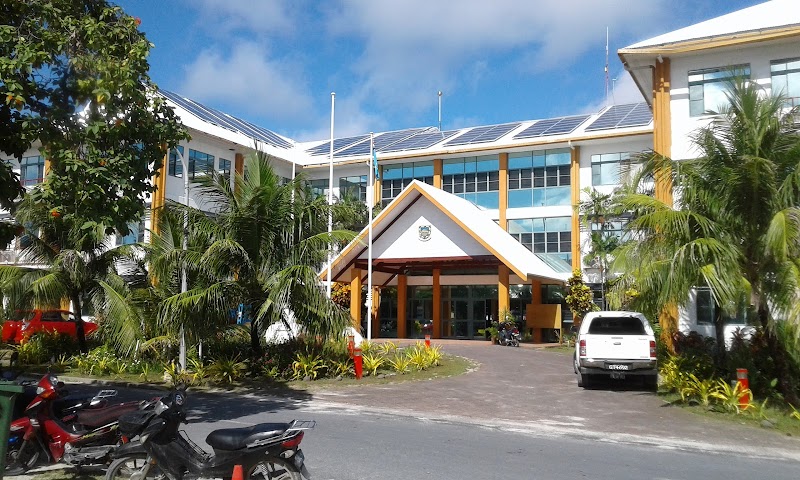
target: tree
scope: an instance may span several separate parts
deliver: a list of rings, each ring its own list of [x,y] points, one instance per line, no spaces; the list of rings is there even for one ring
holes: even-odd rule
[[[0,27],[0,149],[18,159],[39,140],[41,152],[50,163],[46,183],[30,192],[35,201],[43,203],[58,212],[65,221],[81,225],[88,231],[99,225],[110,233],[114,230],[127,235],[129,222],[140,219],[144,212],[145,193],[152,191],[152,177],[161,165],[165,152],[188,136],[148,76],[147,58],[151,45],[138,29],[139,21],[105,0],[8,0],[0,6],[3,23]],[[7,175],[0,169],[0,183],[8,181]]]
[[[593,188],[587,187],[583,191],[588,197],[577,206],[585,227],[589,232],[589,247],[583,259],[584,264],[595,266],[599,270],[600,276],[602,306],[606,309],[606,289],[609,263],[613,258],[613,253],[618,247],[620,243],[620,237],[612,230],[613,222],[621,222],[621,216],[616,207],[613,194],[605,194]]]
[[[129,246],[109,247],[107,233],[101,228],[88,229],[72,224],[31,199],[26,197],[18,211],[18,220],[31,227],[26,229],[21,242],[24,246],[19,257],[36,267],[24,267],[12,265],[0,265],[0,288],[12,302],[11,308],[30,308],[35,305],[60,305],[63,299],[70,299],[76,317],[78,341],[82,352],[86,352],[87,348],[81,315],[83,305],[86,300],[99,309],[106,303],[103,284],[119,284],[124,282],[117,268],[130,275],[137,270],[138,264]]]
[[[580,325],[580,320],[588,313],[599,309],[593,300],[593,293],[589,287],[583,282],[583,275],[580,269],[575,269],[572,275],[567,281],[567,290],[565,300],[573,315],[576,327]]]
[[[306,195],[302,175],[284,184],[271,168],[268,157],[258,154],[247,158],[243,174],[236,173],[233,188],[227,179],[214,173],[198,189],[213,207],[213,215],[175,205],[179,219],[185,212],[189,214],[189,249],[185,251],[174,246],[178,244],[174,229],[169,233],[172,237],[158,240],[149,248],[150,274],[152,279],[175,293],[164,300],[158,317],[170,331],[177,332],[182,324],[190,336],[202,331],[202,324],[224,324],[230,321],[230,311],[240,304],[247,306],[253,315],[251,326],[251,346],[254,353],[260,352],[260,338],[267,326],[277,322],[288,323],[291,317],[310,335],[327,338],[340,334],[350,322],[349,312],[328,299],[316,271],[327,258],[330,238],[341,245],[353,238],[352,232],[334,231],[331,238],[327,232],[328,205],[323,197],[313,198]],[[185,266],[189,276],[189,291],[180,294],[180,272]]]
[[[724,355],[724,316],[735,316],[742,297],[749,299],[749,317],[764,329],[778,378],[778,388],[789,402],[799,404],[795,381],[790,375],[786,350],[777,334],[776,322],[800,323],[800,311],[797,307],[800,289],[800,136],[795,126],[797,110],[786,110],[784,96],[766,96],[759,85],[743,80],[730,83],[728,95],[730,105],[715,115],[714,120],[693,135],[693,142],[701,155],[694,160],[674,161],[654,154],[647,159],[637,181],[641,182],[645,175],[669,170],[677,201],[674,207],[644,194],[633,192],[622,196],[622,208],[636,212],[628,227],[637,240],[623,246],[614,267],[631,273],[641,294],[635,301],[652,312],[671,304],[686,305],[691,288],[707,286],[716,305],[717,352]]]

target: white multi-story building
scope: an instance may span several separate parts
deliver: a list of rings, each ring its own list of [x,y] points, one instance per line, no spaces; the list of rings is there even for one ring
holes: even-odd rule
[[[158,207],[166,198],[184,202],[184,174],[190,179],[212,169],[225,173],[242,170],[244,156],[258,148],[271,156],[277,174],[289,178],[303,171],[314,191],[324,195],[330,187],[337,198],[346,189],[368,203],[379,202],[386,207],[374,222],[373,284],[382,290],[380,306],[370,326],[374,336],[413,336],[417,326],[429,324],[432,337],[470,338],[506,308],[517,316],[535,339],[547,340],[570,319],[567,308],[561,309],[560,285],[573,268],[583,268],[590,283],[600,282],[598,271],[580,261],[589,241],[576,207],[586,186],[608,193],[620,184],[620,167],[629,162],[631,155],[651,149],[676,159],[693,158],[689,135],[710,118],[703,113],[723,101],[721,80],[734,71],[747,75],[769,90],[782,89],[796,104],[800,99],[800,11],[791,0],[775,0],[643,41],[619,51],[619,56],[644,96],[645,103],[608,106],[595,113],[442,131],[427,126],[374,134],[374,143],[381,172],[372,191],[367,186],[370,163],[370,135],[333,139],[333,185],[329,180],[330,141],[298,142],[170,92],[163,92],[193,137],[178,148],[190,165],[184,173],[178,153],[167,154],[151,205]],[[333,260],[332,279],[358,287],[366,283],[367,251],[352,245]],[[700,290],[681,312],[681,329],[712,334],[710,297]],[[29,151],[20,166],[21,179],[27,186],[42,180],[45,163],[36,150]],[[352,317],[361,322],[361,288],[353,288]],[[119,242],[141,240],[149,226],[149,216],[135,232]],[[669,185],[657,184],[657,195],[671,201]],[[202,199],[190,192],[190,204],[203,209]],[[13,261],[13,254],[7,252],[5,261]]]

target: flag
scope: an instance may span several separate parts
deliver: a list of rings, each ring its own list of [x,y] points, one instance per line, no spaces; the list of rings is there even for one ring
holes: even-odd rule
[[[375,176],[374,177],[377,181],[379,178],[379,172],[377,155],[376,150],[375,152],[373,148],[372,157],[372,159]]]

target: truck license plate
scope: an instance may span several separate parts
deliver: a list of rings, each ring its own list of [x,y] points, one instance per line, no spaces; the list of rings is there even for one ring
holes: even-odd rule
[[[607,367],[608,370],[621,371],[628,371],[629,369],[629,365],[625,364],[608,364]]]

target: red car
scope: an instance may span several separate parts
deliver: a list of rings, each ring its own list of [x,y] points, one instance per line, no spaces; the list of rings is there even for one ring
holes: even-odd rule
[[[13,317],[3,322],[1,338],[3,343],[24,343],[32,334],[42,331],[54,331],[77,339],[77,322],[74,315],[66,310],[42,310],[36,309],[27,311],[16,311]],[[97,329],[97,325],[92,322],[84,322],[84,331],[87,336]]]

